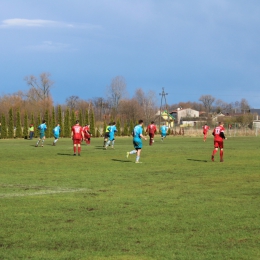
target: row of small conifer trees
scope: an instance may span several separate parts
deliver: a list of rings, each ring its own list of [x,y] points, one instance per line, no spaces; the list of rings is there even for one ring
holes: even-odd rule
[[[29,135],[29,129],[30,125],[34,125],[34,135],[35,137],[39,136],[38,126],[41,124],[43,119],[46,120],[47,129],[46,133],[46,137],[52,137],[53,135],[52,131],[58,122],[61,128],[61,137],[71,137],[71,128],[75,123],[76,119],[80,121],[80,125],[85,126],[83,125],[89,124],[92,137],[98,137],[102,136],[109,122],[103,122],[103,124],[99,126],[95,126],[95,119],[93,110],[83,112],[79,110],[76,114],[74,110],[67,109],[63,114],[60,105],[56,114],[54,107],[50,113],[47,109],[42,117],[39,113],[35,119],[35,115],[32,113],[29,118],[28,113],[25,112],[23,118],[21,118],[20,109],[14,112],[12,108],[10,108],[8,114],[8,119],[3,113],[0,118],[1,122],[0,131],[1,135],[1,139],[23,138],[27,139]],[[125,123],[123,127],[121,127],[120,120],[116,120],[117,131],[117,136],[130,136],[134,126],[134,122]],[[16,118],[14,121],[14,113],[16,113]]]

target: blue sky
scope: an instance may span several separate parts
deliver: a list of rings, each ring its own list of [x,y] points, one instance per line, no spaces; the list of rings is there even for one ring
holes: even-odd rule
[[[0,39],[1,71],[0,95],[28,89],[23,77],[31,75],[39,76],[43,72],[48,72],[55,83],[51,92],[55,103],[64,103],[67,97],[74,95],[86,100],[98,97],[106,97],[106,88],[115,76],[123,76],[126,81],[129,98],[133,96],[136,89],[141,88],[146,92],[154,91],[159,99],[163,86],[167,94],[167,104],[190,101],[199,102],[199,96],[209,94],[228,103],[247,99],[252,108],[260,108],[260,0],[93,0],[0,0]]]

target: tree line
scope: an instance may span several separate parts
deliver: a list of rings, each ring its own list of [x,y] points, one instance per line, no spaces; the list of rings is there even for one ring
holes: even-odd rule
[[[121,76],[116,76],[111,82],[107,89],[106,97],[98,97],[84,100],[76,96],[71,96],[67,98],[64,104],[53,105],[53,100],[51,94],[51,90],[54,84],[50,77],[50,73],[42,73],[38,78],[32,75],[24,78],[25,81],[29,88],[26,92],[20,91],[16,93],[0,96],[0,115],[2,136],[13,136],[12,131],[14,130],[17,137],[21,136],[20,131],[24,137],[30,123],[37,127],[44,118],[48,123],[48,131],[52,130],[56,123],[60,123],[62,127],[64,137],[69,136],[70,127],[74,124],[75,120],[79,119],[82,125],[89,123],[92,128],[93,136],[103,133],[101,129],[110,122],[114,121],[121,126],[123,132],[127,135],[127,129],[142,117],[146,126],[151,121],[156,121],[156,114],[159,109],[164,109],[170,112],[179,108],[191,108],[200,111],[205,111],[208,117],[215,113],[221,112],[225,114],[231,114],[239,112],[244,113],[248,112],[250,108],[248,101],[244,99],[231,103],[227,103],[210,95],[203,95],[199,98],[199,102],[180,102],[176,104],[165,104],[164,107],[158,107],[157,96],[153,91],[144,92],[141,88],[137,89],[133,97],[129,98],[127,92],[125,79]],[[47,136],[51,136],[51,132],[47,132]],[[8,132],[4,129],[10,129]]]
[[[46,122],[47,127],[46,136],[47,138],[53,136],[52,130],[59,122],[61,129],[61,137],[71,137],[71,128],[75,123],[77,119],[82,126],[89,124],[90,126],[90,131],[93,137],[97,137],[102,136],[106,129],[108,123],[104,122],[101,124],[97,125],[95,121],[95,116],[93,110],[87,111],[89,110],[84,111],[80,110],[79,111],[71,110],[67,107],[66,111],[62,111],[61,106],[58,107],[56,112],[53,106],[51,113],[47,109],[43,117],[39,113],[35,118],[34,114],[29,115],[26,111],[22,119],[20,109],[15,112],[10,107],[7,118],[3,113],[1,119],[0,131],[2,139],[9,138],[27,138],[29,134],[29,127],[33,124],[35,131],[35,137],[39,136],[39,131],[37,127],[42,123],[42,117]],[[132,121],[128,124],[121,125],[119,118],[116,122],[116,125],[118,130],[117,135],[120,136],[130,136],[135,123]]]

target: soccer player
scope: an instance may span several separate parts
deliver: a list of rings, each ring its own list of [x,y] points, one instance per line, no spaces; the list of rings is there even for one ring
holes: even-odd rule
[[[214,157],[218,150],[219,147],[220,149],[220,162],[223,162],[223,147],[224,149],[223,140],[226,139],[227,139],[224,134],[225,129],[224,128],[224,124],[223,122],[219,122],[219,126],[215,127],[215,128],[212,133],[212,134],[214,137],[214,149],[212,153],[212,157],[211,158],[214,163]]]
[[[38,146],[41,140],[42,142],[41,147],[43,147],[43,144],[45,140],[45,133],[47,129],[46,122],[46,120],[44,120],[43,119],[42,124],[39,125],[38,128],[40,132],[40,136],[35,146],[35,147],[39,147]]]
[[[84,135],[82,127],[79,124],[79,120],[76,120],[76,124],[71,128],[71,137],[73,141],[74,156],[76,156],[76,152],[78,149],[78,156],[80,156],[81,150],[81,140],[85,139],[84,138]]]
[[[161,133],[161,141],[165,140],[163,139],[166,138],[168,128],[165,124],[164,122],[160,129]]]
[[[142,139],[147,140],[145,136],[143,136],[142,131],[143,124],[143,120],[139,120],[139,124],[135,126],[133,132],[132,131],[133,139],[133,143],[135,150],[133,150],[129,152],[128,151],[126,155],[127,159],[131,154],[136,154],[136,158],[135,163],[142,163],[139,161],[142,147]]]
[[[146,131],[149,135],[150,139],[149,145],[152,145],[154,141],[154,136],[157,130],[156,125],[155,126],[154,121],[151,121],[151,124],[148,125]]]
[[[29,136],[30,140],[32,140],[34,136],[34,126],[31,124],[29,128]]]
[[[87,124],[83,127],[84,137],[84,139],[87,145],[90,145],[90,140],[91,140],[90,138],[92,135],[90,131],[90,126],[91,125]]]
[[[53,128],[53,133],[54,137],[53,146],[55,146],[59,138],[59,136],[61,131],[59,123]]]
[[[115,138],[114,139],[115,133],[116,131],[117,133],[116,123],[114,122],[108,127],[109,133],[109,139],[106,143],[105,148],[106,150],[107,148],[110,144],[111,142],[111,147],[113,150],[114,146]]]
[[[107,127],[106,128],[104,136],[104,140],[103,147],[105,147],[107,140],[108,142],[109,136],[109,131],[110,133],[109,129],[112,124],[113,123],[109,123]]]
[[[210,128],[206,123],[203,127],[202,125],[203,131],[204,139],[203,139],[205,143],[207,137],[208,131]]]

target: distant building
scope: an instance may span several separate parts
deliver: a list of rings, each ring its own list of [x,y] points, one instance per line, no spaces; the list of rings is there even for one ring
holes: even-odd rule
[[[260,127],[260,109],[250,109],[250,114],[253,114],[254,118],[253,123],[253,128],[258,129],[259,131]]]
[[[250,111],[250,114],[252,114],[256,117],[253,117],[257,120],[260,119],[260,109],[250,109],[249,113]]]
[[[260,120],[254,120],[253,123],[253,128],[255,128],[260,129]]]
[[[183,121],[187,122],[188,121],[196,121],[198,120],[194,120],[199,118],[199,111],[189,108],[183,109],[179,108],[169,113],[176,119],[176,123],[178,124],[182,124]]]
[[[175,119],[169,112],[168,114],[167,110],[161,111],[160,110],[155,114],[157,121],[158,119],[160,125],[160,121],[162,124],[162,122],[171,127],[175,126],[174,125],[174,121]]]
[[[216,123],[221,121],[224,119],[222,118],[226,116],[226,115],[220,112],[221,113],[216,114],[212,116],[212,123]]]

